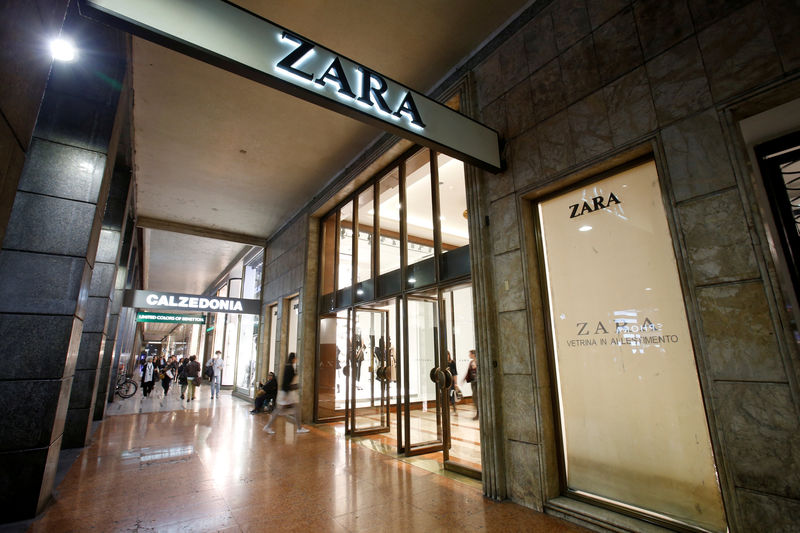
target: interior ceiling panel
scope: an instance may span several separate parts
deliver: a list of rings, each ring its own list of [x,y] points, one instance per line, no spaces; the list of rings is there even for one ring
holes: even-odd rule
[[[132,47],[134,103],[134,162],[137,191],[137,210],[140,215],[173,222],[267,238],[300,209],[340,171],[382,133],[378,129],[135,37]],[[530,0],[405,0],[291,1],[239,0],[238,5],[298,33],[424,94],[525,5]],[[150,289],[176,290],[177,285],[190,285],[201,291],[220,273],[205,270],[223,266],[236,245],[214,241],[222,250],[216,253],[207,245],[201,245],[196,254],[190,249],[196,238],[154,232],[147,252]],[[194,269],[201,269],[211,278],[190,272]],[[187,262],[179,256],[196,258],[200,263]],[[214,264],[208,262],[210,257],[221,258]]]
[[[155,291],[202,294],[213,281],[246,249],[250,250],[250,246],[236,243],[145,228],[146,235],[145,239],[149,252],[148,269],[149,271],[147,289]]]

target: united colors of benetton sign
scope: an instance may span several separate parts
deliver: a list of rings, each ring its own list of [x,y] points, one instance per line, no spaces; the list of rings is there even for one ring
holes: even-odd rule
[[[122,27],[126,30],[225,69],[308,101],[347,115],[452,156],[493,171],[500,170],[499,138],[497,132],[372,70],[282,27],[223,0],[80,0],[82,12]]]
[[[153,323],[169,323],[192,324],[205,324],[206,320],[205,315],[201,314],[164,313],[138,312],[136,318],[136,322]]]
[[[207,296],[139,290],[126,290],[123,303],[127,307],[132,307],[140,309],[180,311],[193,311],[222,312],[244,314],[261,314],[261,300]]]

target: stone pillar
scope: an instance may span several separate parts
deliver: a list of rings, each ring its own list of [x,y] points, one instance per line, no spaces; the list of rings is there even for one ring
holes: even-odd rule
[[[74,5],[69,7],[63,31],[74,36],[81,51],[79,62],[53,65],[19,182],[0,254],[0,352],[4,357],[0,370],[0,418],[4,423],[0,436],[0,499],[3,503],[2,520],[17,520],[34,516],[50,499],[87,307],[90,282],[110,178],[106,163],[109,146],[117,146],[112,139],[126,57],[125,42],[118,32],[81,19]],[[37,9],[43,10],[46,3],[39,1]]]
[[[62,448],[73,448],[86,446],[91,436],[91,424],[95,417],[95,405],[102,372],[100,372],[107,342],[107,326],[117,326],[111,323],[112,298],[122,240],[122,233],[131,181],[131,175],[128,167],[118,163],[113,174],[110,191],[108,197],[91,280],[86,314],[67,415]],[[114,336],[112,332],[112,347]]]
[[[132,209],[129,205],[128,213],[125,219],[125,224],[123,232],[123,240],[118,261],[118,267],[116,272],[114,289],[111,298],[107,328],[107,337],[100,365],[99,384],[96,394],[94,420],[103,420],[106,404],[114,401],[114,391],[110,383],[115,383],[117,375],[118,350],[117,345],[123,334],[126,324],[120,320],[124,290],[133,286],[136,258],[134,253],[135,245],[134,233],[135,229],[135,224],[131,214]]]

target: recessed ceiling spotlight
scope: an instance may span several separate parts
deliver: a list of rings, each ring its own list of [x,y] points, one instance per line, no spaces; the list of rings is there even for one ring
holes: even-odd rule
[[[244,149],[240,149],[239,152],[239,153],[244,154],[248,153],[246,152],[248,151]]]
[[[67,39],[59,38],[51,41],[50,46],[51,52],[54,60],[69,62],[74,61],[77,57],[77,51],[73,43]]]

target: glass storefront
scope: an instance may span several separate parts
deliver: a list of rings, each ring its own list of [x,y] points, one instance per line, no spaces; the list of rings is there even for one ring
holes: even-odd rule
[[[238,347],[236,358],[236,387],[238,391],[250,396],[254,395],[257,382],[256,372],[260,319],[258,315],[242,314],[239,319],[240,329]],[[242,299],[260,299],[263,264],[263,252],[244,265],[242,291]]]
[[[412,150],[341,203],[339,207],[321,219],[318,369],[316,387],[316,420],[344,420],[346,433],[353,435],[384,433],[400,454],[412,455],[440,451],[446,467],[451,464],[478,476],[480,471],[480,430],[470,385],[453,380],[447,354],[456,354],[456,364],[466,370],[475,341],[470,273],[465,169],[462,162],[425,148]],[[451,394],[457,388],[464,398]]]
[[[549,300],[549,319],[556,380],[563,468],[567,493],[667,523],[721,532],[727,528],[674,251],[655,164],[651,161],[539,202],[537,213]]]

